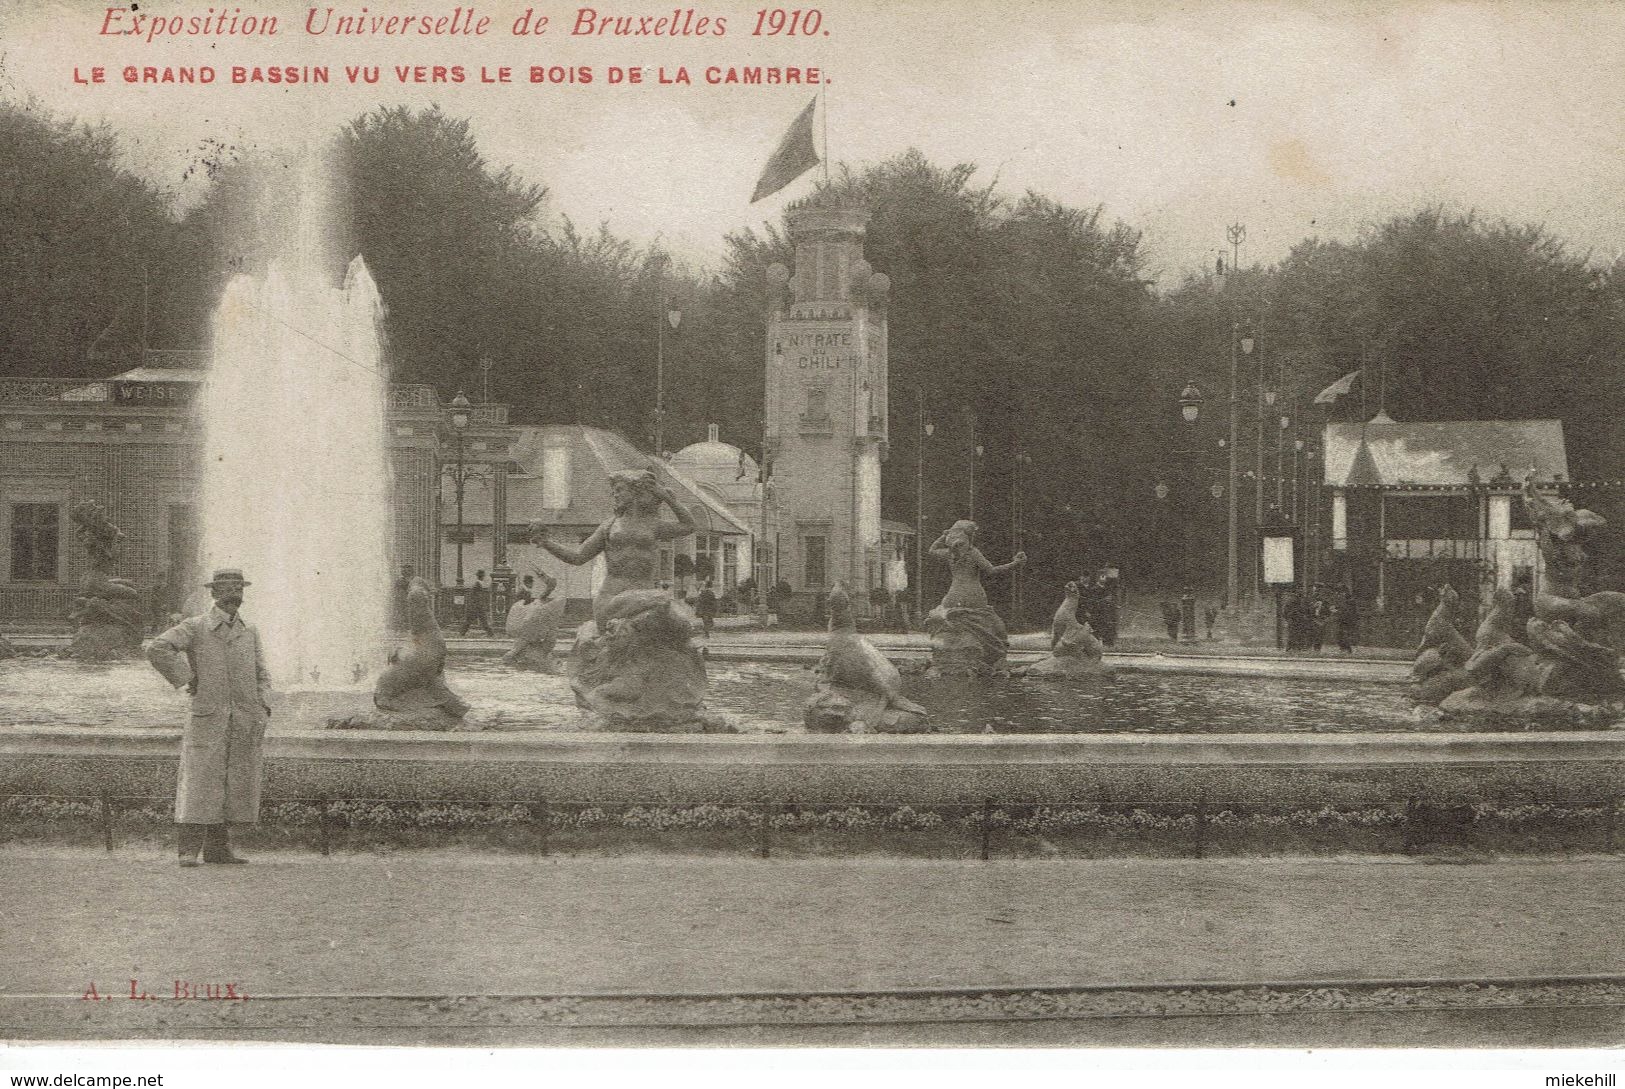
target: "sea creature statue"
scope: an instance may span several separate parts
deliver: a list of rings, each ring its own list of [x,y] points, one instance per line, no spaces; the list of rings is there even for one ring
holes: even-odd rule
[[[1532,472],[1523,483],[1523,504],[1535,526],[1545,567],[1542,592],[1535,596],[1532,618],[1517,631],[1510,593],[1499,589],[1479,630],[1473,654],[1463,667],[1474,683],[1445,697],[1439,706],[1448,713],[1474,713],[1523,717],[1571,714],[1590,708],[1625,708],[1625,680],[1619,667],[1625,648],[1625,593],[1610,591],[1584,593],[1587,573],[1586,533],[1605,522],[1593,512],[1575,509],[1565,498],[1537,494]]]
[[[606,729],[639,732],[725,732],[722,722],[704,713],[705,670],[701,653],[690,641],[694,624],[693,612],[655,584],[659,568],[658,542],[690,536],[697,529],[690,513],[657,479],[652,469],[633,469],[609,474],[616,513],[576,548],[550,540],[545,526],[535,522],[529,531],[532,542],[570,565],[582,565],[601,555],[605,558],[605,577],[595,597],[592,619],[580,627],[566,667],[578,705],[597,714],[597,724]],[[661,521],[661,507],[671,510],[676,522]]]
[[[504,629],[514,641],[512,649],[503,657],[503,661],[516,669],[535,672],[554,673],[559,671],[554,649],[557,632],[564,618],[566,599],[562,596],[551,596],[556,588],[556,581],[543,574],[549,588],[543,598],[530,601],[517,601],[509,608]]]
[[[1464,668],[1474,649],[1455,628],[1452,617],[1460,596],[1448,583],[1440,587],[1438,604],[1425,626],[1413,666],[1414,696],[1420,702],[1436,704],[1455,691],[1472,685],[1473,680]]]
[[[70,512],[76,535],[89,558],[89,569],[82,581],[70,617],[76,627],[72,643],[60,653],[62,657],[92,661],[140,656],[145,619],[139,593],[129,579],[112,576],[118,545],[125,536],[95,501],[74,504]]]
[[[804,722],[810,730],[822,732],[883,733],[915,733],[928,731],[925,708],[902,696],[902,679],[898,669],[875,646],[857,632],[850,596],[839,582],[829,594],[830,632],[825,653],[816,669],[819,679],[817,692],[804,711]]]
[[[435,616],[432,595],[427,581],[418,576],[409,583],[405,608],[409,639],[406,646],[396,651],[374,686],[375,711],[328,724],[338,728],[354,728],[449,731],[481,728],[465,719],[470,706],[448,688],[445,678],[446,645]]]
[[[924,617],[923,625],[931,639],[932,661],[927,675],[940,676],[986,675],[1002,668],[1009,645],[1005,624],[989,604],[981,581],[983,574],[999,574],[1024,565],[1027,555],[1019,551],[1008,564],[992,565],[975,545],[976,522],[960,519],[932,544],[930,553],[949,562],[953,583],[940,604]]]
[[[1087,623],[1080,623],[1075,616],[1081,594],[1078,583],[1074,581],[1066,583],[1064,598],[1054,617],[1051,634],[1051,656],[1019,670],[1020,675],[1029,677],[1072,678],[1110,676],[1112,671],[1103,662],[1104,645]]]

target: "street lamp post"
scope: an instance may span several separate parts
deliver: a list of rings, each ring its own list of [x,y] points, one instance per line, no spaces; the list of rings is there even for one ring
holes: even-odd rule
[[[916,385],[918,434],[916,448],[916,519],[915,566],[913,593],[916,602],[923,601],[923,537],[924,533],[923,480],[923,457],[926,439],[934,432],[934,425],[925,419],[923,389]]]
[[[664,285],[664,272],[668,259],[661,256],[656,258],[657,334],[656,384],[654,442],[656,457],[664,457],[664,346],[668,322],[673,333],[678,330],[682,316],[681,308],[668,308]]]
[[[1195,454],[1195,441],[1194,436],[1204,398],[1199,388],[1193,383],[1188,383],[1182,391],[1179,400],[1181,417],[1186,427],[1185,453],[1192,466],[1193,485],[1198,491],[1198,503],[1201,479],[1200,465]],[[1181,581],[1188,584],[1192,582],[1193,567],[1191,543],[1195,517],[1187,518],[1183,533],[1185,545],[1183,549]]]
[[[465,535],[464,508],[467,473],[465,457],[465,435],[471,419],[471,404],[460,390],[450,404],[450,419],[454,441],[455,463],[453,477],[456,520],[456,586],[461,589],[464,577],[464,539]]]
[[[977,467],[984,448],[977,440],[977,424],[975,415],[972,411],[969,415],[972,449],[969,470],[968,518],[974,522],[975,516]]]
[[[1238,388],[1239,356],[1242,352],[1251,353],[1252,339],[1240,337],[1240,324],[1236,302],[1232,295],[1232,329],[1229,395],[1229,427],[1227,469],[1227,565],[1225,599],[1226,608],[1238,602],[1238,486],[1239,409]],[[1232,248],[1231,275],[1239,273],[1239,247],[1247,236],[1244,224],[1236,223],[1226,228],[1226,236]]]
[[[1264,451],[1265,432],[1264,419],[1267,409],[1273,409],[1279,394],[1273,383],[1267,380],[1261,353],[1257,353],[1260,357],[1257,369],[1258,377],[1258,397],[1255,445],[1254,490],[1255,508],[1253,530],[1254,541],[1253,582],[1252,590],[1254,601],[1258,600],[1261,594],[1262,558],[1260,553],[1265,510]]]
[[[1011,526],[1012,554],[1024,551],[1024,514],[1021,491],[1022,471],[1024,466],[1032,466],[1032,457],[1024,451],[1018,451],[1014,456],[1011,491]],[[1012,617],[1018,620],[1022,615],[1025,566],[1016,568],[1012,582]]]

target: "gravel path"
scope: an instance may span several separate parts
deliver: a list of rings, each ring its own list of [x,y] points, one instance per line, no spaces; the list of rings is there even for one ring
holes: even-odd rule
[[[1460,865],[1307,861],[1119,861],[1013,862],[520,859],[435,852],[390,856],[263,855],[250,867],[181,869],[155,852],[105,856],[91,850],[0,851],[0,995],[80,995],[89,984],[126,993],[129,978],[168,994],[175,979],[235,984],[251,996],[857,990],[930,987],[1077,986],[1175,982],[1566,975],[1625,971],[1625,864],[1615,860]]]

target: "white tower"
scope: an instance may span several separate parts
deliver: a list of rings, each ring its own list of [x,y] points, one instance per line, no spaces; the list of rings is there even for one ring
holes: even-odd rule
[[[862,256],[867,212],[858,209],[802,207],[787,213],[795,253],[793,276],[779,265],[769,271],[776,291],[770,305],[766,351],[765,434],[781,527],[780,574],[798,594],[815,595],[842,581],[855,595],[882,582],[880,468],[887,446],[886,276],[874,273]]]

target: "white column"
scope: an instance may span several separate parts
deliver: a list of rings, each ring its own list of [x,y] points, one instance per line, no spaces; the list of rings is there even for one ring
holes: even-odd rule
[[[1510,519],[1511,495],[1493,495],[1489,497],[1488,538],[1494,540],[1503,540],[1511,537]]]
[[[1334,550],[1346,550],[1348,533],[1347,526],[1347,496],[1343,489],[1336,489],[1333,494],[1332,519],[1332,541]]]

